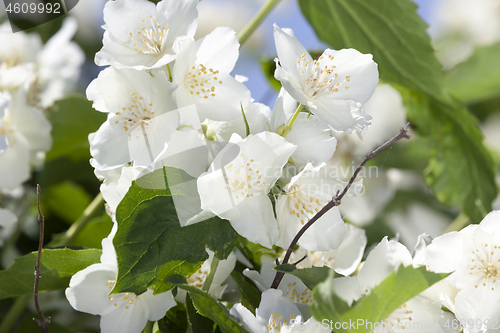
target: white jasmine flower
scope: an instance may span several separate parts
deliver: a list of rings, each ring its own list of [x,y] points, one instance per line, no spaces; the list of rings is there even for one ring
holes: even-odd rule
[[[350,305],[354,301],[371,292],[372,288],[380,283],[402,264],[407,266],[412,264],[412,258],[410,253],[406,247],[397,241],[389,240],[385,237],[369,254],[367,258],[359,272],[356,276],[343,277],[334,279],[333,285],[336,294]]]
[[[365,262],[356,276],[337,278],[333,280],[333,287],[336,294],[350,305],[361,297],[370,293],[372,289],[390,275],[393,271],[398,269],[400,265],[408,266],[416,263],[420,257],[420,253],[425,247],[424,241],[426,235],[421,235],[415,252],[415,259],[412,259],[411,254],[405,246],[393,240],[388,241],[386,237],[370,252]],[[440,333],[444,332],[443,328],[440,322],[444,317],[444,313],[441,309],[441,303],[431,299],[423,295],[418,295],[403,304],[380,323],[372,332],[377,333],[414,332],[428,333],[429,332]]]
[[[176,44],[177,59],[172,74],[173,83],[178,85],[175,94],[177,103],[180,107],[195,104],[202,121],[206,118],[218,121],[227,121],[241,116],[241,105],[245,106],[250,103],[250,93],[246,87],[229,74],[232,70],[239,55],[239,43],[234,31],[228,28],[217,28],[212,33],[197,41],[192,38],[184,38]]]
[[[286,194],[279,195],[277,200],[276,207],[280,236],[277,245],[283,248],[288,248],[294,238],[302,227],[334,197],[338,191],[343,189],[344,184],[336,180],[325,177],[319,171],[325,166],[323,164],[315,168],[310,162],[298,175],[293,177],[289,184],[283,189]],[[337,248],[340,244],[345,234],[345,227],[339,211],[338,207],[333,207],[315,222],[304,234],[298,242],[298,245],[310,251],[326,251]]]
[[[223,284],[230,275],[234,268],[236,263],[236,256],[232,252],[227,259],[219,261],[216,272],[209,290],[209,294],[215,298],[220,299],[227,286],[226,284]],[[208,249],[207,252],[209,254],[209,258],[204,262],[200,269],[189,277],[188,277],[187,281],[189,285],[193,285],[200,289],[202,288],[209,273],[214,256],[214,252]],[[179,288],[175,299],[179,302],[184,303],[186,298],[186,291]]]
[[[29,178],[30,174],[30,164],[32,164],[37,153],[48,151],[52,144],[52,139],[50,135],[51,129],[51,125],[42,113],[35,108],[27,105],[25,92],[20,88],[11,94],[7,94],[3,95],[9,99],[9,104],[4,110],[3,120],[0,129],[0,175],[0,188],[13,189],[21,184]]]
[[[98,77],[89,86],[87,90],[87,97],[94,102],[93,107],[99,111],[109,113],[107,121],[103,124],[92,138],[91,145],[91,154],[102,169],[108,169],[123,165],[133,160],[139,165],[148,166],[158,155],[163,149],[165,144],[177,127],[179,121],[177,112],[168,112],[177,109],[177,107],[171,95],[176,86],[170,83],[164,73],[160,72],[154,77],[144,71],[138,71],[130,69],[118,69],[110,67],[101,72]]]
[[[154,295],[151,289],[138,296],[132,293],[109,294],[116,282],[117,271],[118,271],[115,251],[112,242],[118,226],[114,224],[111,234],[102,241],[103,253],[101,257],[101,263],[92,265],[77,273],[71,278],[69,288],[66,289],[66,296],[70,304],[75,310],[101,316],[101,332],[106,333],[122,332],[127,333],[140,333],[146,324],[148,320],[153,321],[161,319],[165,314],[167,310],[176,305],[171,292]]]
[[[27,34],[24,32],[13,33],[10,25],[7,20],[0,27],[0,42],[2,46],[0,50],[0,90],[13,89],[20,87],[23,83],[27,81],[34,71],[34,65],[36,58],[42,47],[42,43],[40,37],[35,33]]]
[[[137,70],[163,67],[177,58],[172,48],[176,38],[180,36],[194,36],[197,24],[197,8],[198,0],[161,0],[158,5],[146,0],[119,0],[117,1],[108,1],[104,9],[105,32],[103,39],[103,48],[97,53],[95,58],[96,64],[100,66],[111,65],[121,68],[126,67],[133,68]]]
[[[274,34],[279,63],[275,72],[275,76],[292,97],[306,107],[321,120],[325,122],[338,131],[350,132],[356,130],[358,135],[362,135],[370,123],[371,117],[365,114],[362,108],[362,104],[368,101],[378,83],[378,76],[377,65],[373,61],[371,55],[364,55],[353,49],[347,49],[336,51],[329,49],[325,50],[318,60],[313,60],[306,49],[296,38],[291,29],[282,29],[275,25]]]
[[[283,296],[281,290],[269,289],[262,293],[261,301],[254,315],[240,303],[234,305],[230,310],[230,314],[238,318],[250,333],[260,333],[264,332],[277,333],[281,331],[285,327],[290,325],[290,323],[298,323],[302,322],[301,314],[295,304],[287,298]]]
[[[41,108],[45,108],[51,106],[55,100],[61,99],[63,97],[74,89],[80,75],[80,69],[85,60],[85,55],[81,48],[76,43],[71,41],[77,29],[77,23],[74,17],[69,17],[63,21],[61,29],[52,37],[47,42],[37,57],[37,80],[36,78],[37,89],[41,91],[39,96]]]
[[[446,273],[453,272],[446,280],[454,287],[460,290],[455,299],[455,314],[458,319],[465,322],[470,319],[481,321],[482,325],[469,328],[470,333],[481,332],[493,328],[500,318],[500,211],[493,211],[486,216],[479,225],[470,225],[458,232],[451,232],[437,238],[427,247],[426,258],[426,263],[431,270],[435,272]]]
[[[274,215],[271,201],[267,195],[274,184],[281,175],[283,167],[296,147],[275,133],[263,132],[243,139],[238,134],[233,134],[228,144],[217,156],[208,172],[201,175],[198,179],[198,189],[201,199],[201,208],[230,221],[232,226],[238,233],[252,242],[259,243],[266,247],[270,247],[277,241],[279,234],[277,222]]]
[[[297,149],[292,155],[295,172],[292,177],[302,170],[308,163],[311,163],[316,166],[331,159],[336,149],[337,140],[333,135],[330,127],[313,115],[309,115],[305,112],[301,112],[294,122],[292,127],[284,136],[287,141],[297,145]],[[298,104],[286,90],[282,88],[277,99],[269,120],[269,126],[271,130],[281,135],[289,123],[297,108]]]
[[[339,247],[335,249],[327,251],[309,251],[303,248],[293,251],[290,257],[290,262],[297,262],[307,255],[306,259],[296,265],[297,268],[310,268],[314,266],[319,267],[326,266],[332,268],[338,273],[347,276],[353,273],[357,268],[361,261],[367,241],[366,234],[364,230],[350,224],[345,224],[346,232]],[[284,252],[282,258],[284,257]]]
[[[290,274],[285,274],[277,288],[283,292],[283,297],[287,298],[295,304],[302,314],[303,318],[308,319],[311,315],[309,309],[309,305],[312,301],[312,292],[300,279]],[[271,261],[267,261],[262,264],[260,273],[254,270],[245,269],[243,272],[244,275],[252,280],[261,292],[264,292],[270,288],[276,275],[276,271],[272,269],[277,266]]]

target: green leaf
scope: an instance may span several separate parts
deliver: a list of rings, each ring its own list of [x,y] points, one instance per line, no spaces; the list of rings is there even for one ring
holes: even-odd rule
[[[479,223],[486,214],[492,210],[491,204],[497,194],[497,189],[495,183],[495,174],[496,166],[490,153],[483,145],[482,133],[476,125],[477,119],[465,109],[459,106],[453,107],[417,93],[402,90],[403,100],[408,112],[408,117],[419,133],[427,139],[432,148],[430,161],[425,173],[426,182],[431,186],[439,200],[449,205],[462,205],[465,212],[475,223]]]
[[[233,270],[231,273],[231,276],[237,285],[240,292],[244,298],[244,299],[248,301],[247,305],[250,305],[249,309],[253,312],[255,312],[255,310],[259,305],[261,301],[261,293],[251,280],[250,280],[237,271]],[[243,301],[242,299],[242,303],[246,303]]]
[[[163,318],[157,322],[160,333],[186,333],[188,327],[186,309],[185,305],[178,302],[176,306],[168,310],[164,318]]]
[[[217,232],[211,232],[206,242],[208,248],[214,252],[216,257],[221,260],[227,259],[229,255],[235,247],[238,239],[238,234],[232,227],[229,221],[225,220],[218,219],[218,228]]]
[[[78,95],[73,95],[55,102],[49,111],[49,120],[53,126],[52,134],[53,142],[53,147],[47,154],[47,160],[51,160],[61,156],[65,156],[75,161],[84,159],[88,160],[90,156],[88,137],[89,133],[96,131],[106,119],[106,114],[92,109],[92,102],[88,101],[85,97]]]
[[[309,289],[313,290],[314,287],[327,279],[333,270],[327,266],[319,267],[314,267],[301,269],[297,269],[295,265],[289,264],[285,264],[283,265],[279,265],[274,268],[275,271],[293,275],[299,278]]]
[[[362,333],[371,331],[365,325],[367,322],[372,323],[379,323],[386,318],[395,310],[407,301],[416,296],[426,289],[447,276],[447,274],[438,274],[427,271],[425,267],[414,268],[411,266],[406,267],[400,266],[398,270],[390,275],[372,290],[369,295],[360,299],[356,304],[349,308],[346,303],[339,299],[333,292],[331,275],[329,279],[324,282],[319,284],[313,291],[313,302],[310,307],[311,312],[316,319],[320,321],[324,319],[332,320],[334,322],[359,322],[359,320],[363,320],[365,324],[359,325],[355,329],[349,328],[340,330],[337,332],[357,332]]]
[[[306,18],[313,27],[318,37],[335,49],[354,48],[363,53],[372,53],[375,61],[379,66],[380,76],[384,81],[402,86],[440,98],[442,94],[442,68],[434,53],[429,37],[426,31],[427,26],[416,12],[417,6],[410,0],[299,0],[300,7]]]
[[[43,197],[43,201],[51,211],[70,224],[71,224],[77,220],[92,200],[91,196],[86,191],[81,185],[71,181],[65,181],[50,187]]]
[[[177,182],[181,184],[191,177],[180,170],[172,168],[164,168],[142,177],[135,181],[118,207],[117,212],[118,231],[114,239],[114,243],[117,254],[119,271],[115,288],[113,292],[133,292],[139,295],[149,287],[158,293],[172,289],[173,285],[165,280],[168,276],[178,274],[187,277],[198,270],[204,260],[208,258],[206,247],[217,253],[218,258],[225,259],[235,246],[237,235],[228,222],[216,217],[189,226],[181,227],[176,210],[168,185]],[[169,183],[165,185],[167,178]]]
[[[214,333],[214,322],[208,318],[203,316],[198,313],[194,307],[190,296],[187,293],[186,298],[186,309],[188,324],[188,333]]]
[[[68,287],[71,276],[92,264],[100,262],[101,251],[96,249],[79,250],[61,249],[44,249],[42,253],[41,262],[41,272],[42,278],[39,284],[39,291],[44,292],[63,289]],[[33,252],[24,256],[15,259],[14,263],[8,268],[0,272],[0,299],[24,295],[33,293],[34,281],[34,267],[36,262],[37,252]]]
[[[89,248],[96,248],[100,249],[102,247],[101,243],[102,239],[106,238],[110,234],[113,224],[112,220],[105,212],[102,216],[98,216],[90,220],[85,226],[82,230],[77,236],[72,243],[72,245],[77,246],[81,246]]]
[[[500,42],[492,45],[477,47],[471,57],[466,61],[455,66],[446,76],[445,84],[452,94],[467,103],[473,103],[482,102],[492,98],[500,96],[500,64],[498,60],[500,57]]]
[[[177,287],[188,291],[195,308],[201,315],[211,319],[217,324],[223,333],[249,333],[237,320],[237,319],[230,315],[227,308],[207,293],[193,286],[181,284]]]

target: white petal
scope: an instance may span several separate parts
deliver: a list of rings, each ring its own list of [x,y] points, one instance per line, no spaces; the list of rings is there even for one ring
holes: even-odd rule
[[[489,324],[489,328],[498,328],[498,323],[500,319],[500,288],[496,288],[496,290],[492,291],[491,286],[485,287],[481,286],[477,289],[471,286],[472,287],[461,290],[458,294],[455,300],[455,314],[458,320],[466,322],[471,319],[475,320],[472,330],[470,326],[467,327],[471,333],[476,333],[485,332],[486,324],[484,328],[479,325],[475,326],[476,322],[485,324],[487,321]]]
[[[417,243],[414,248],[413,263],[414,266],[417,267],[421,265],[425,265],[425,262],[426,248],[432,241],[432,237],[428,234],[427,233],[423,233],[418,236]]]
[[[178,36],[186,36],[193,37],[195,33],[197,26],[198,13],[197,8],[199,1],[195,0],[163,0],[158,3],[157,8],[158,13],[164,15],[170,27],[169,30],[169,40]]]
[[[122,129],[121,124],[116,124],[112,121],[119,117],[111,117],[104,123],[100,127],[95,136],[90,149],[91,150],[91,154],[103,168],[108,169],[123,165],[131,161],[128,149],[128,133]]]
[[[156,295],[154,295],[152,290],[148,289],[146,292],[140,295],[141,302],[145,302],[148,308],[148,320],[153,321],[159,320],[165,316],[165,314],[168,310],[176,305],[176,303],[171,292],[171,291]]]
[[[265,247],[270,248],[276,243],[279,235],[278,225],[274,215],[271,201],[265,194],[248,197],[237,206],[241,215],[238,219],[234,219],[230,220],[232,226],[238,233],[252,242],[260,244]]]
[[[143,103],[147,108],[155,112],[156,116],[176,108],[172,95],[176,86],[169,82],[164,72],[160,72],[154,77],[145,71],[139,71],[128,69],[117,69],[113,67],[109,67],[99,73],[98,79],[94,80],[87,92],[87,97],[92,100],[94,98],[100,111],[107,111],[115,113],[126,113],[126,109],[131,105],[137,103],[133,102],[134,98],[131,94],[134,93],[139,97],[144,98]],[[105,109],[103,108],[102,103],[104,103]],[[135,112],[140,112],[143,110],[139,110]],[[150,103],[154,105],[149,106]]]
[[[358,282],[362,289],[366,288],[370,289],[377,285],[398,268],[402,264],[405,266],[412,265],[412,260],[411,255],[405,246],[393,240],[388,241],[386,236],[369,254],[362,268],[358,274]]]
[[[271,110],[266,105],[259,103],[252,103],[244,108],[245,116],[250,130],[250,134],[256,134],[268,130],[268,120]],[[241,116],[229,121],[209,121],[207,126],[215,131],[218,140],[222,142],[228,142],[233,133],[238,133],[241,137],[246,137],[246,128],[243,116]]]
[[[0,173],[3,177],[0,177],[0,188],[13,189],[29,179],[30,175],[29,164],[29,160],[30,156],[28,151],[23,147],[17,144],[17,147],[10,145],[0,156]]]
[[[350,224],[345,224],[346,232],[342,241],[339,247],[331,252],[335,259],[331,267],[338,273],[346,276],[352,274],[356,269],[361,261],[367,241],[366,234],[364,230]]]
[[[426,259],[425,257],[426,264],[433,272],[440,273],[448,273],[456,270],[458,266],[458,262],[462,256],[464,239],[462,234],[458,232],[450,232],[434,239],[431,244],[427,246],[426,253]]]
[[[238,303],[233,306],[230,310],[230,314],[238,318],[245,328],[251,333],[257,333],[266,332],[263,330],[267,328],[264,323],[260,322],[249,310],[242,305],[243,304]]]
[[[272,112],[270,119],[270,127],[275,133],[281,125],[287,124],[290,119],[296,110],[298,104],[287,91],[282,87],[278,96],[274,106]]]
[[[201,208],[217,215],[221,215],[234,209],[234,206],[232,202],[232,197],[226,188],[226,183],[221,169],[214,172],[202,174],[197,181],[197,186],[201,201]],[[239,214],[238,214],[233,218],[239,218]]]
[[[103,239],[101,243],[102,245],[102,254],[100,258],[101,262],[101,263],[109,265],[113,267],[118,267],[116,254],[113,243],[113,239],[116,234],[117,230],[117,223],[113,223],[113,225],[112,229],[110,233],[107,237]]]
[[[101,316],[101,321],[100,325],[102,333],[113,333],[117,332],[130,333],[140,333],[146,325],[148,320],[148,309],[146,303],[138,301],[131,305],[125,302],[120,304],[111,312]]]
[[[277,316],[275,315],[280,314],[282,318],[288,322],[290,322],[291,316],[296,317],[302,316],[296,305],[291,301],[282,295],[282,291],[280,290],[270,289],[261,294],[261,301],[258,308],[256,310],[256,318],[261,322],[267,325],[268,322],[272,315]]]
[[[267,182],[268,185],[272,186],[281,175],[283,166],[287,163],[288,159],[295,150],[296,146],[288,142],[282,137],[274,133],[266,132],[268,131],[249,136],[246,140],[246,145],[241,145],[242,153],[246,156],[252,158],[263,167],[263,181]]]
[[[116,279],[117,272],[115,267],[105,264],[93,264],[72,276],[69,286],[66,290],[66,297],[73,308],[79,311],[96,315],[100,315],[109,311],[109,307],[113,305],[107,297],[114,284],[107,283]]]
[[[332,135],[329,127],[314,116],[310,116],[309,119],[306,113],[301,112],[295,121],[290,132],[285,136],[286,140],[298,146],[297,149],[292,156],[296,167],[300,169],[310,162],[314,165],[317,165],[323,162],[327,162],[333,155],[336,149],[337,143],[337,139]]]
[[[335,278],[333,281],[333,288],[337,296],[346,302],[350,306],[352,302],[358,300],[364,292],[361,289],[356,276],[346,276],[348,277]]]
[[[480,225],[482,229],[490,233],[491,233],[495,232],[500,234],[500,210],[496,210],[489,213],[484,218],[481,222]]]
[[[277,265],[270,260],[266,261],[262,264],[260,273],[254,270],[244,269],[243,274],[254,282],[261,292],[263,292],[269,289],[274,279],[276,272],[272,269]]]
[[[233,69],[239,55],[239,43],[234,30],[224,27],[218,27],[209,34],[197,42],[197,63],[205,65],[208,68],[212,68],[221,72],[229,74]]]
[[[300,60],[303,54],[305,61],[312,60],[312,59],[305,47],[298,41],[291,29],[280,28],[274,23],[274,37],[278,56],[280,64],[284,71],[288,73],[290,76],[299,77],[297,62]],[[290,94],[295,97],[291,92],[287,90]]]
[[[318,118],[329,125],[334,129],[338,131],[342,131],[349,133],[354,130],[362,135],[370,123],[371,117],[364,113],[360,103],[348,100],[326,99],[318,99],[313,102],[316,109],[310,109]]]
[[[179,86],[175,93],[176,102],[180,107],[195,104],[200,115],[201,121],[207,118],[212,120],[225,121],[235,119],[241,115],[241,104],[246,105],[250,100],[250,93],[246,86],[236,80],[228,74],[220,72],[217,76],[221,83],[213,81],[212,86],[207,87],[207,90],[213,86],[216,90],[212,93],[208,93],[207,98],[202,97],[194,92],[193,88],[189,87],[182,82],[175,81]]]
[[[308,101],[308,97],[305,94],[303,87],[301,86],[301,82],[298,76],[289,73],[283,69],[277,62],[274,77],[281,82],[283,88],[297,101],[302,104],[306,106],[310,106],[315,109],[314,104]]]
[[[334,57],[334,60],[330,62],[336,66],[335,70],[338,75],[338,79],[334,80],[334,84],[337,80],[342,83],[346,77],[350,80],[341,84],[337,92],[333,94],[334,98],[344,100],[351,100],[363,104],[367,102],[375,90],[379,81],[378,74],[377,65],[373,60],[372,54],[363,54],[354,49],[344,49],[337,51],[326,49],[322,56],[326,58],[330,56]],[[349,88],[345,89],[347,85]]]
[[[233,270],[235,266],[236,262],[236,256],[232,253],[226,258],[228,259],[222,260],[220,261],[212,283],[212,286],[222,285],[227,279]]]

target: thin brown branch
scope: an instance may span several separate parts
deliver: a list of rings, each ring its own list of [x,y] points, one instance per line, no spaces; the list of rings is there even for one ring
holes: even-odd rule
[[[302,227],[292,241],[281,264],[287,264],[295,246],[304,233],[321,217],[332,208],[340,205],[342,199],[347,193],[364,165],[381,151],[403,138],[409,139],[410,137],[408,134],[410,122],[405,127],[400,129],[400,133],[389,140],[367,155],[357,168],[349,181],[341,193],[338,192],[331,200]],[[279,285],[285,273],[277,272],[270,288],[276,289]]]
[[[39,282],[42,276],[40,270],[41,257],[43,245],[44,233],[44,217],[41,212],[40,205],[40,198],[41,190],[39,185],[37,183],[37,204],[39,216],[38,219],[40,225],[39,238],[38,254],[36,263],[35,268],[34,296],[34,301],[37,312],[39,315],[40,319],[33,318],[38,324],[42,329],[42,333],[48,333],[48,326],[50,322],[50,317],[45,317],[42,312],[40,308],[38,300],[38,296]]]

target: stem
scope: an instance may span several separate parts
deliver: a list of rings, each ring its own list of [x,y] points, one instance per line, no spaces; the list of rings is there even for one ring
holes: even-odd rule
[[[171,69],[169,65],[170,64],[166,64],[167,69],[168,73],[168,78],[171,83],[172,81],[172,74]]]
[[[279,2],[281,0],[268,0],[264,5],[246,26],[240,32],[237,37],[241,45],[244,44],[251,35],[257,28],[264,19],[270,12]]]
[[[293,124],[298,116],[300,112],[304,106],[303,104],[299,104],[299,105],[296,110],[289,122],[284,131],[282,135],[282,137],[284,137],[289,133],[291,129]]]
[[[40,270],[41,258],[43,246],[44,232],[44,217],[41,212],[40,203],[41,188],[37,183],[37,206],[39,215],[38,220],[40,225],[39,236],[39,241],[38,254],[35,269],[34,296],[34,302],[36,310],[39,315],[40,319],[33,318],[38,324],[42,329],[42,333],[48,333],[48,326],[50,322],[50,317],[45,317],[42,312],[39,306],[38,297],[39,280],[42,278]]]
[[[50,245],[59,246],[67,246],[71,244],[82,230],[101,208],[104,203],[104,200],[100,192],[89,205],[78,219],[79,220],[75,221],[67,231],[62,240]]]
[[[291,243],[281,264],[287,264],[295,246],[303,234],[322,216],[329,210],[334,207],[339,206],[344,195],[346,194],[364,165],[381,151],[396,142],[403,138],[409,139],[408,131],[410,123],[407,123],[406,127],[400,129],[400,133],[367,155],[355,171],[350,180],[341,193],[339,194],[340,191],[315,215],[303,226],[294,238]],[[279,285],[285,273],[277,272],[270,288],[276,289]]]
[[[9,310],[7,314],[4,316],[0,326],[0,333],[6,333],[10,332],[20,316],[22,315],[30,299],[30,295],[23,295],[17,299]]]
[[[210,268],[209,273],[203,285],[202,290],[207,292],[208,294],[211,285],[213,281],[215,274],[216,271],[219,263],[219,259],[214,255]]]

